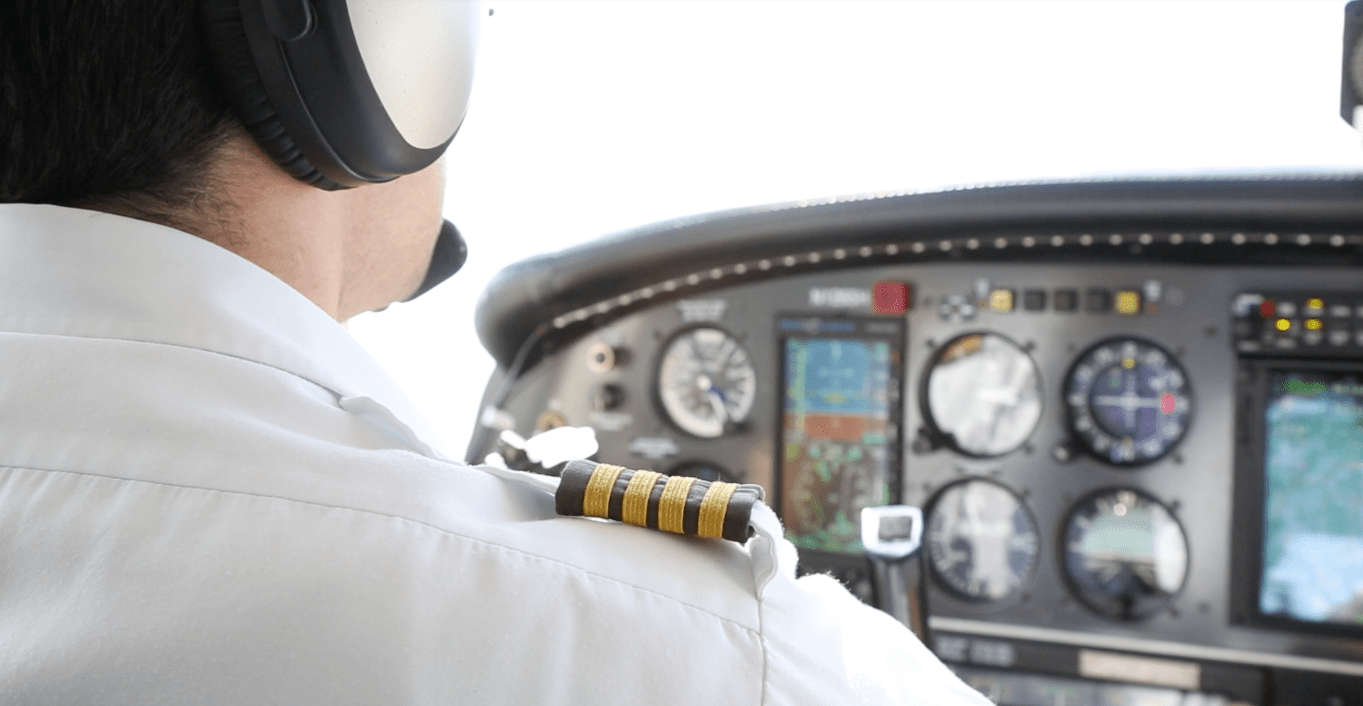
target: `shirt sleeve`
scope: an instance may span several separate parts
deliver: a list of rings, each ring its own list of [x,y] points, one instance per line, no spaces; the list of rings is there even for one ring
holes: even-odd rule
[[[779,534],[779,523],[773,529],[774,513],[765,513],[756,523],[757,534],[748,547],[755,554],[760,600],[761,639],[764,651],[763,706],[783,706],[787,704],[878,704],[952,706],[989,706],[990,701],[960,680],[910,631],[888,615],[861,602],[830,576],[818,575],[795,579],[796,549]],[[763,555],[773,564],[764,567]]]

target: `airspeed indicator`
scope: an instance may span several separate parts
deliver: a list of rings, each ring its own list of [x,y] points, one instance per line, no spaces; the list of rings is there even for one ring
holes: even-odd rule
[[[746,421],[755,400],[756,373],[749,354],[735,337],[716,327],[703,326],[685,330],[669,343],[661,356],[657,384],[657,395],[666,414],[680,429],[700,438],[718,438],[731,428]]]

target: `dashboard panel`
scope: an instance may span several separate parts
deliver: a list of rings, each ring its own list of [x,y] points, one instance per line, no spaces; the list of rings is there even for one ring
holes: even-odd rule
[[[870,603],[876,590],[857,530],[861,507],[899,503],[922,507],[931,647],[971,683],[1003,703],[1057,703],[1055,694],[1073,694],[1072,703],[1358,703],[1363,687],[1363,238],[1352,226],[1363,213],[1363,188],[1345,179],[1241,179],[1038,185],[837,201],[731,213],[665,224],[506,272],[480,304],[480,331],[501,365],[484,401],[489,421],[527,436],[562,424],[595,428],[602,460],[669,473],[761,484],[801,553],[802,571],[830,571]],[[486,428],[470,445],[471,459],[494,450]]]

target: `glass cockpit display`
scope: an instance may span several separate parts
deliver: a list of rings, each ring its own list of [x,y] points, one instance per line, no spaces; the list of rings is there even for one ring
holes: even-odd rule
[[[994,333],[974,333],[955,338],[942,347],[928,370],[924,393],[925,413],[937,434],[945,444],[964,454],[979,457],[999,456],[1013,451],[1023,444],[1035,429],[1042,415],[1043,397],[1040,374],[1030,355],[1010,339]]]
[[[1363,626],[1363,373],[1316,370],[1271,371],[1264,415],[1264,545],[1258,609],[1264,615],[1314,623]]]
[[[897,404],[899,384],[900,336],[898,323],[839,319],[784,319],[780,321],[784,380],[780,460],[782,516],[788,538],[798,547],[829,552],[861,553],[859,517],[863,508],[891,503],[896,491]]]

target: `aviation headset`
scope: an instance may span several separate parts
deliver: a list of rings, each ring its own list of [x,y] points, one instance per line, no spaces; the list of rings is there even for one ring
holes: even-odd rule
[[[386,181],[421,170],[440,158],[462,123],[470,94],[482,3],[471,0],[200,0],[200,15],[210,54],[234,110],[261,148],[289,175],[319,188],[333,190]],[[418,296],[456,272],[466,259],[466,245],[451,222],[444,222],[424,281],[411,298]]]

